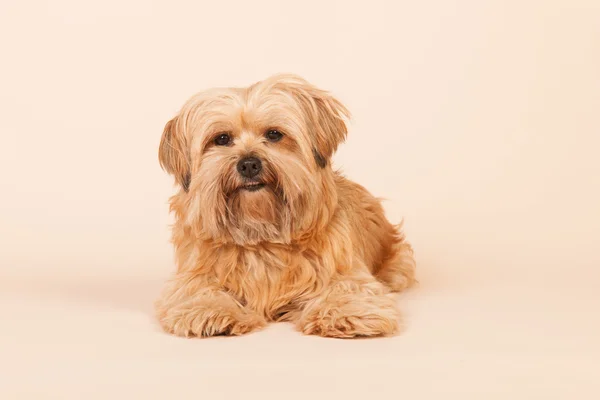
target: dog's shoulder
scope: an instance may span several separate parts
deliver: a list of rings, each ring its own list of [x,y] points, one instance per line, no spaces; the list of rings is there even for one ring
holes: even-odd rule
[[[358,183],[349,179],[339,172],[335,172],[334,178],[337,190],[339,205],[343,208],[364,208],[367,204],[371,206],[380,203],[365,187]]]

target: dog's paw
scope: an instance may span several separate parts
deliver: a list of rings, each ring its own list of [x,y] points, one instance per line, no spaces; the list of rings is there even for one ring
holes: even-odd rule
[[[355,295],[329,297],[310,306],[304,313],[298,324],[298,328],[305,334],[318,335],[327,337],[342,338],[388,336],[397,333],[399,329],[400,315],[394,300],[386,295],[373,296]]]
[[[171,310],[164,315],[160,320],[161,325],[166,332],[179,336],[188,337],[206,337],[224,335],[242,335],[261,328],[265,326],[266,322],[262,317],[250,311],[235,309],[209,309],[201,307],[185,310]]]

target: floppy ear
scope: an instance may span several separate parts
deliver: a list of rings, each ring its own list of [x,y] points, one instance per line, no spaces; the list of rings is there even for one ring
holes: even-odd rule
[[[326,92],[318,91],[313,94],[313,100],[316,105],[316,122],[314,126],[314,135],[315,147],[313,151],[317,163],[320,167],[324,167],[335,151],[340,143],[344,142],[347,136],[347,126],[344,119],[350,117],[349,112],[343,104]]]
[[[176,117],[167,122],[165,127],[162,136],[159,148],[159,161],[162,168],[167,172],[174,176],[177,183],[181,185],[185,191],[188,191],[191,179],[190,164],[187,147],[187,141],[178,117]]]
[[[327,92],[319,89],[299,77],[291,75],[287,75],[279,78],[284,90],[290,91],[299,101],[304,111],[307,116],[313,148],[313,153],[316,163],[322,168],[324,168],[333,154],[337,149],[338,145],[344,141],[347,135],[347,130],[346,119],[350,119],[350,112],[342,103]]]

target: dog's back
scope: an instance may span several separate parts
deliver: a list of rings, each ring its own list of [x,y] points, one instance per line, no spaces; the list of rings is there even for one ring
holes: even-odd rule
[[[415,264],[412,247],[405,240],[401,225],[394,226],[387,219],[383,208],[379,200],[372,195],[362,186],[337,173],[335,178],[338,194],[340,210],[345,213],[351,227],[351,238],[356,255],[362,257],[362,261],[376,277],[387,285],[394,291],[401,291],[414,283],[414,276]]]

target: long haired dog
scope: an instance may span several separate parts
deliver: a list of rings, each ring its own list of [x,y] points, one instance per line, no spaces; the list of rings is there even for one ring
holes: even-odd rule
[[[389,223],[379,202],[361,186],[346,179],[331,168],[330,158],[347,134],[348,110],[330,94],[293,75],[277,75],[244,88],[213,89],[194,95],[166,126],[160,143],[159,158],[162,167],[175,178],[180,191],[171,198],[170,206],[176,217],[172,237],[176,252],[177,271],[156,303],[158,320],[165,331],[182,336],[240,335],[261,328],[269,321],[292,321],[303,333],[342,338],[389,335],[397,332],[400,316],[392,292],[402,291],[413,283],[415,265],[412,248],[405,240],[400,228]]]

